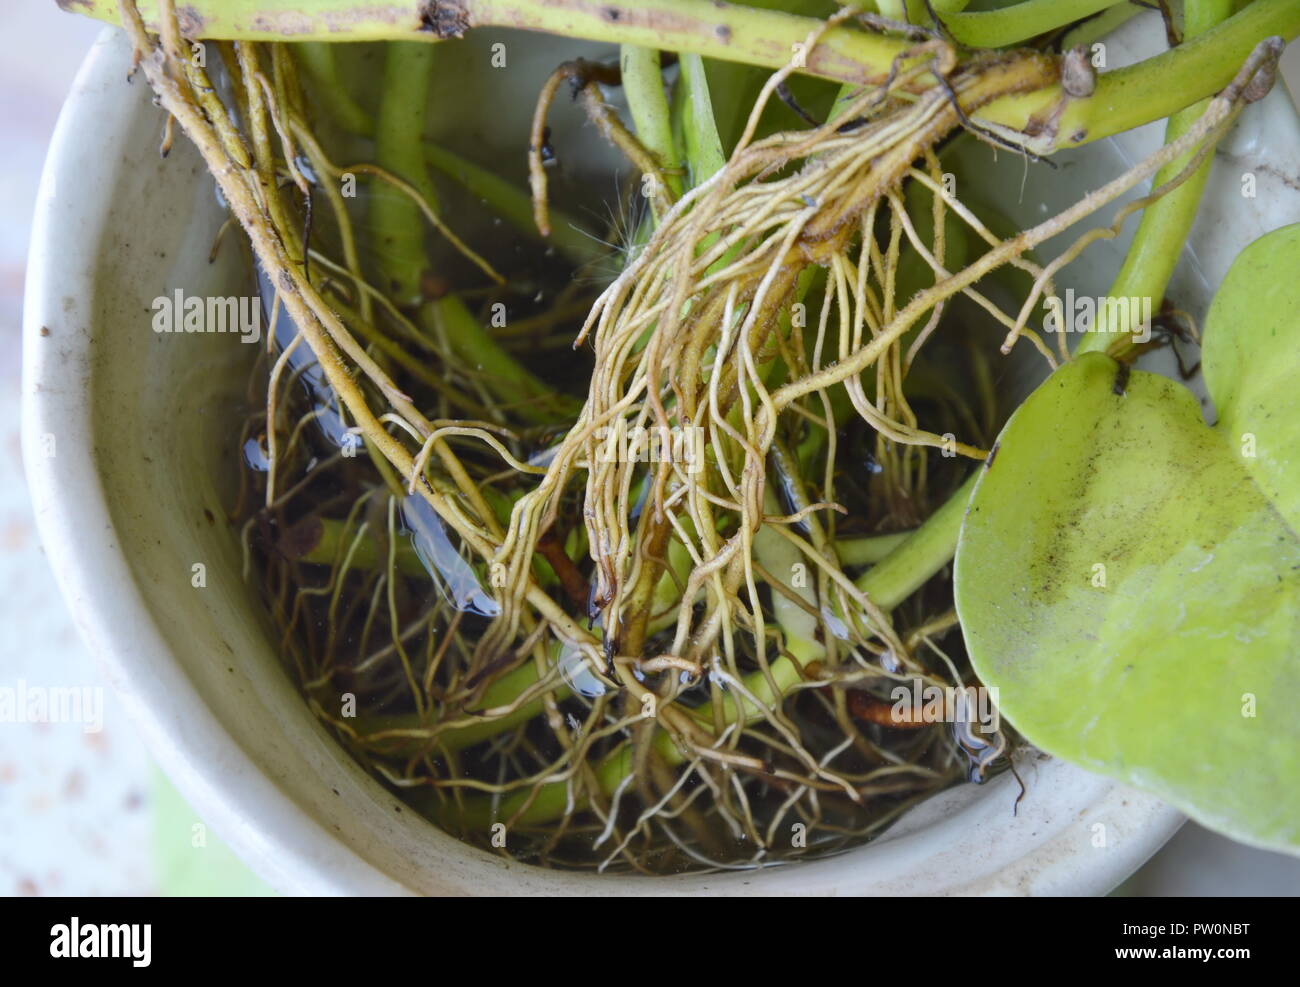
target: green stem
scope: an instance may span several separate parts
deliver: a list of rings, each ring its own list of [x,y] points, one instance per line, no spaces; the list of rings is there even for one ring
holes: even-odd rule
[[[509,27],[595,41],[698,54],[772,68],[781,67],[818,24],[818,19],[711,0],[610,0],[597,4],[584,0],[408,0],[377,6],[367,0],[191,0],[186,5],[188,34],[207,39],[323,41],[436,40],[458,36],[476,27]],[[820,47],[808,57],[813,74],[845,73],[861,82],[885,77],[894,58],[911,43],[841,26],[827,32]],[[103,20],[118,23],[118,0],[77,0],[76,11]],[[139,0],[138,6],[147,25],[156,31],[159,0]]]
[[[881,15],[900,22],[908,22],[908,11],[905,0],[875,0],[876,8]]]
[[[671,118],[667,96],[662,79],[659,50],[632,45],[622,45],[620,58],[622,84],[635,127],[636,135],[642,144],[656,159],[673,196],[679,197],[683,190],[681,164],[672,135]]]
[[[929,13],[926,7],[925,0],[907,0],[907,8],[910,22],[914,24],[927,25],[931,23]],[[930,7],[938,14],[943,15],[963,10],[970,4],[971,0],[930,0]]]
[[[281,550],[297,561],[310,564],[335,565],[354,540],[357,531],[343,521],[330,518],[309,518],[296,524],[281,545]],[[375,533],[371,532],[361,539],[352,552],[350,563],[352,569],[371,571],[387,564],[387,551]],[[405,575],[427,577],[428,573],[408,538],[401,538],[396,547],[395,557],[397,569]]]
[[[502,402],[528,421],[538,424],[576,418],[580,410],[575,399],[556,392],[554,388],[534,375],[511,356],[478,322],[463,301],[457,295],[448,295],[428,304],[422,312],[422,321],[429,323],[469,372],[482,374],[485,385]]]
[[[1201,99],[1215,94],[1230,82],[1259,42],[1274,35],[1290,41],[1300,33],[1300,4],[1292,0],[1258,0],[1206,33],[1138,64],[1099,75],[1093,96],[1071,100],[1061,114],[1056,134],[1044,151],[1076,146],[1123,132],[1175,113]],[[1032,120],[1048,120],[1063,95],[1058,85],[1046,89],[996,100],[976,114],[982,120],[1022,130]]]
[[[852,538],[841,538],[836,541],[835,546],[841,564],[849,566],[875,564],[880,562],[889,555],[911,535],[910,531],[899,532]]]
[[[901,603],[953,557],[966,508],[977,477],[978,473],[971,476],[951,497],[893,551],[880,562],[858,577],[856,584],[880,609],[889,610]]]
[[[1060,40],[1059,49],[1063,51],[1081,45],[1089,48],[1142,12],[1143,8],[1131,3],[1115,6],[1071,28]]]
[[[494,812],[490,797],[474,796],[466,799],[462,808],[435,802],[431,796],[425,796],[417,807],[453,831],[486,830],[495,822],[515,819],[515,825],[527,826],[540,825],[562,817],[568,808],[567,784],[557,782],[543,786],[530,803],[531,791],[521,791],[502,798]],[[606,757],[595,768],[597,784],[606,795],[612,795],[622,780],[633,769],[630,749],[625,745]],[[527,802],[528,807],[514,819]],[[583,808],[580,802],[576,809]]]
[[[391,43],[386,50],[384,92],[376,133],[376,155],[382,167],[411,184],[433,209],[437,209],[436,192],[425,159],[427,151],[423,138],[436,49],[431,46],[412,42]],[[564,399],[501,348],[456,295],[448,295],[429,304],[424,311],[457,358],[472,372],[482,372],[487,386],[499,400],[518,408],[523,418],[544,424],[572,410]],[[420,277],[427,263],[424,245],[424,217],[418,205],[408,196],[386,182],[375,182],[370,204],[369,228],[384,287],[399,304],[411,305],[421,298]]]
[[[602,245],[593,237],[584,233],[581,224],[553,205],[549,209],[552,220],[552,235],[544,238],[538,233],[534,219],[531,198],[525,191],[490,170],[477,165],[442,147],[426,144],[424,149],[425,157],[431,165],[463,186],[470,194],[482,200],[520,233],[530,239],[553,247],[572,263],[580,266],[597,260],[603,253]]]
[[[437,752],[458,752],[524,723],[539,715],[543,709],[543,698],[539,696],[504,716],[482,720],[446,730],[437,735]],[[357,734],[367,736],[393,731],[412,733],[410,737],[394,736],[391,743],[398,753],[423,752],[428,742],[417,734],[429,728],[429,724],[415,714],[395,715],[360,715],[350,725]],[[529,662],[505,674],[488,686],[479,702],[470,711],[483,711],[510,705],[521,695],[538,684],[539,679],[536,665]],[[568,695],[567,687],[557,685],[551,692],[558,700]]]
[[[1023,0],[1023,2],[995,10],[954,12],[940,18],[945,27],[955,40],[970,47],[993,48],[1014,45],[1095,14],[1127,0]]]
[[[389,44],[385,59],[383,97],[376,128],[376,156],[380,165],[415,188],[436,209],[436,194],[424,160],[423,132],[425,128],[428,97],[433,78],[435,51],[431,46],[408,42]],[[382,278],[381,287],[401,305],[411,305],[419,299],[420,277],[427,263],[424,247],[424,219],[417,204],[398,189],[378,180],[373,187],[369,207],[369,230]]]
[[[695,188],[725,166],[726,159],[718,132],[703,59],[698,54],[684,53],[680,59],[681,81],[683,100],[681,108],[683,141],[686,160],[690,169],[690,185]]]
[[[369,134],[372,128],[372,122],[369,116],[352,97],[349,87],[341,81],[336,63],[334,46],[323,42],[306,42],[292,46],[301,67],[310,79],[315,89],[317,100],[342,128],[354,134],[363,135]]]
[[[706,181],[725,166],[726,158],[717,127],[707,76],[702,58],[696,55],[683,54],[680,59],[680,77],[674,97],[674,140],[680,148],[679,156],[686,169],[685,186],[689,190]],[[721,269],[734,260],[740,249],[738,244],[709,268],[710,273]],[[716,242],[720,234],[714,232],[706,235],[697,246],[697,252],[705,251]],[[642,340],[642,345],[649,337],[648,331]]]
[[[1197,213],[1214,160],[1208,155],[1195,172],[1182,184],[1145,209],[1132,243],[1108,296],[1115,299],[1143,300],[1154,310],[1161,302]],[[1106,348],[1120,334],[1132,333],[1142,311],[1138,305],[1130,303],[1121,309],[1116,306],[1103,306],[1088,333],[1079,342],[1075,354]],[[1198,37],[1231,15],[1232,0],[1188,0],[1185,8],[1184,29],[1186,38]],[[1170,118],[1166,130],[1166,143],[1173,142],[1185,133],[1205,109],[1205,100],[1179,112]],[[1195,153],[1189,152],[1160,170],[1153,179],[1153,189],[1174,178],[1188,165]],[[1124,314],[1111,321],[1106,315],[1121,310]]]

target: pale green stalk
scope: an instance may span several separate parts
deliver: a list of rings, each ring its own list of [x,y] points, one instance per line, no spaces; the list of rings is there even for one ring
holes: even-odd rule
[[[1102,306],[1090,331],[1079,342],[1075,354],[1104,349],[1124,334],[1135,332],[1145,303],[1153,313],[1160,306],[1188,235],[1198,213],[1201,200],[1213,163],[1213,156],[1208,154],[1194,173],[1180,185],[1146,208],[1122,266],[1111,287],[1109,298],[1130,300],[1124,307]],[[1231,15],[1232,0],[1188,0],[1185,8],[1184,31],[1188,39],[1200,36]],[[1207,99],[1178,112],[1168,120],[1165,143],[1176,141],[1197,120],[1208,104]],[[1153,178],[1153,189],[1173,179],[1191,162],[1195,152],[1190,152],[1164,167]],[[1110,313],[1117,313],[1115,321],[1109,318]]]
[[[436,194],[424,159],[423,136],[436,49],[412,41],[389,44],[385,56],[383,97],[376,127],[376,157],[383,168],[410,184],[437,210]],[[375,180],[370,198],[368,224],[372,246],[381,275],[381,288],[401,305],[411,305],[419,299],[421,273],[426,265],[424,220],[418,205],[402,191],[384,182]]]
[[[636,134],[641,143],[655,158],[674,198],[680,196],[683,190],[681,163],[672,134],[671,114],[661,72],[660,55],[658,50],[632,45],[622,45],[620,58],[622,85],[632,117]]]

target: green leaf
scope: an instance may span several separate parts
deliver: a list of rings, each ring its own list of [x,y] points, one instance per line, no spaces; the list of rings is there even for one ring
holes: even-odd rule
[[[1240,459],[1253,478],[1295,532],[1300,530],[1300,223],[1280,229],[1255,241],[1235,260],[1207,315],[1203,373],[1219,411],[1218,428],[1230,444],[1250,445],[1251,436],[1258,454]]]
[[[1215,299],[1206,325],[1205,375],[1220,416],[1215,427],[1206,427],[1197,401],[1183,386],[1140,370],[1127,375],[1107,356],[1089,353],[1055,372],[1011,418],[974,492],[959,541],[955,567],[957,608],[976,673],[997,691],[1002,712],[1030,741],[1051,754],[1158,794],[1204,824],[1248,843],[1300,853],[1300,459],[1297,357],[1300,347],[1300,225],[1262,237],[1239,255]]]

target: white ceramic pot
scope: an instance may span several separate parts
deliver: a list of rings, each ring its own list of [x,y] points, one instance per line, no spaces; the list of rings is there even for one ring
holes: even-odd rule
[[[246,282],[235,250],[209,266],[208,249],[223,218],[203,165],[184,138],[165,162],[157,152],[162,119],[142,81],[127,86],[128,46],[110,29],[96,42],[60,118],[41,187],[30,259],[25,320],[24,437],[28,475],[46,551],[79,628],[158,760],[203,818],[276,888],[299,893],[550,894],[1100,894],[1116,886],[1172,834],[1182,818],[1158,800],[1059,762],[1030,756],[1019,766],[1028,792],[1015,810],[1018,787],[1008,773],[981,787],[962,786],[924,803],[872,844],[836,858],[747,872],[652,879],[555,873],[506,861],[460,843],[406,809],[356,765],[313,718],[278,661],[259,602],[241,579],[238,540],[220,519],[229,496],[234,401],[251,348],[228,335],[167,336],[150,331],[150,302],[181,287],[189,295],[244,294]],[[1283,95],[1255,108],[1221,153],[1202,222],[1176,286],[1200,309],[1238,248],[1286,219],[1283,185],[1266,166],[1300,160],[1300,133],[1291,103]],[[1121,247],[1102,245],[1084,262],[1079,289],[1102,293]],[[1096,167],[1079,165],[1047,177],[1063,185],[1026,190],[1023,202],[1067,196]],[[1160,140],[1156,131],[1127,140],[1098,159],[1106,166]],[[987,190],[1023,222],[1035,219],[1013,188]],[[1259,177],[1258,199],[1242,200],[1238,174],[1252,168]],[[206,587],[192,586],[192,566],[206,566]]]

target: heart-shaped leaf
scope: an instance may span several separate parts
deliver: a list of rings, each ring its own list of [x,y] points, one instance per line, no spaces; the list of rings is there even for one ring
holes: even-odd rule
[[[1198,403],[1186,388],[1159,375],[1125,371],[1109,357],[1090,353],[1056,371],[1011,417],[972,498],[959,541],[955,568],[957,608],[975,669],[985,684],[997,688],[1002,712],[1031,741],[1049,753],[1156,793],[1208,826],[1250,843],[1300,853],[1300,450],[1300,225],[1262,237],[1239,255],[1216,297],[1206,324],[1205,376],[1220,417],[1215,427],[1205,426]]]

